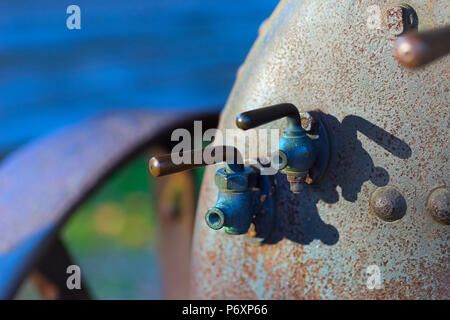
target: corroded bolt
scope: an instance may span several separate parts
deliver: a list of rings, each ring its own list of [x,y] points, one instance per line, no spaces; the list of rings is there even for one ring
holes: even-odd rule
[[[312,129],[313,119],[311,115],[307,112],[300,112],[299,115],[300,113],[301,126],[302,126],[304,130],[309,131]]]
[[[301,125],[305,131],[306,131],[311,134],[315,134],[317,133],[319,124],[317,120],[308,112],[300,112],[300,117]]]
[[[286,174],[287,178],[288,183],[289,181],[290,187],[290,189],[295,195],[304,191],[304,187],[306,180],[307,176],[307,172],[301,172],[297,173],[288,173]]]
[[[411,30],[417,30],[418,26],[418,18],[417,14],[413,8],[405,4],[394,6],[386,10],[386,20],[388,29],[392,34],[397,36]]]
[[[450,225],[450,189],[447,187],[440,187],[433,190],[428,198],[426,208],[428,214],[436,221],[441,224]]]
[[[407,205],[405,200],[401,193],[395,188],[391,186],[386,186],[377,188],[372,194],[370,200],[370,205],[371,211],[384,221],[392,222],[402,218],[406,213]]]

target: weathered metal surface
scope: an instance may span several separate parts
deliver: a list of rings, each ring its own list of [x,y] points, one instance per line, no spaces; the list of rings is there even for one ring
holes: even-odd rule
[[[271,17],[261,28],[261,33],[244,64],[239,70],[237,80],[221,118],[220,128],[234,128],[237,113],[277,103],[293,103],[305,111],[318,108],[327,115],[326,121],[331,130],[332,150],[328,172],[317,187],[310,186],[301,194],[292,194],[286,181],[278,177],[278,206],[279,224],[270,245],[253,245],[251,235],[233,236],[211,230],[204,224],[204,212],[213,204],[218,194],[214,182],[214,166],[206,169],[196,218],[192,263],[192,295],[196,298],[244,298],[305,299],[336,298],[450,299],[449,226],[434,222],[426,209],[427,198],[435,187],[449,185],[448,145],[449,137],[449,56],[414,72],[401,67],[394,58],[393,50],[396,37],[383,22],[378,26],[368,25],[370,6],[376,5],[383,18],[395,3],[391,1],[326,1],[282,1]],[[376,189],[387,185],[394,186],[403,196],[407,205],[406,214],[399,220],[387,222],[370,213],[369,197]],[[443,0],[425,1],[413,0],[407,2],[417,12],[420,31],[449,24],[448,2]],[[366,272],[369,265],[378,265],[381,275],[381,288],[370,290],[366,285],[369,276]],[[263,127],[270,128],[285,127],[285,120],[281,120]]]
[[[157,141],[170,142],[170,133],[177,128],[191,128],[193,120],[204,120],[204,127],[210,128],[217,118],[215,113],[162,113],[158,114],[150,110],[130,110],[121,112],[114,112],[100,116],[72,126],[23,147],[2,162],[0,168],[0,298],[11,297],[21,281],[54,238],[59,228],[79,204],[119,166],[131,157]]]

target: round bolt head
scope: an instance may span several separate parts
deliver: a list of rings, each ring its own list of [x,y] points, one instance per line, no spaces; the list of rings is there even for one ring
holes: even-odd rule
[[[428,214],[437,222],[446,225],[450,225],[450,189],[447,187],[440,187],[433,190],[428,198],[426,208]]]
[[[372,194],[370,200],[370,207],[372,212],[380,218],[385,221],[392,222],[401,219],[406,213],[407,206],[406,201],[400,192],[395,188],[391,186],[386,186],[377,188]]]

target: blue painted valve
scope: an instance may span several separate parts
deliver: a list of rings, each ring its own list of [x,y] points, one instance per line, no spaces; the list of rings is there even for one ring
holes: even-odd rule
[[[257,237],[266,238],[274,224],[274,202],[273,197],[275,190],[272,177],[261,175],[258,168],[244,165],[239,151],[233,147],[208,147],[204,149],[187,151],[189,154],[187,158],[193,160],[186,164],[174,164],[172,154],[157,156],[150,159],[149,168],[152,175],[156,177],[191,169],[209,164],[219,163],[227,159],[226,166],[216,171],[215,178],[215,183],[219,190],[218,197],[216,204],[206,212],[205,219],[208,226],[215,230],[224,229],[227,234],[246,234],[253,221]],[[208,148],[207,153],[212,155],[210,163],[206,162],[203,156]],[[194,159],[203,159],[200,163],[194,164]],[[181,158],[184,154],[178,154]]]
[[[292,192],[297,193],[301,192],[305,183],[309,184],[318,182],[325,172],[328,165],[330,150],[328,132],[322,120],[318,111],[300,114],[297,108],[293,104],[285,103],[272,106],[256,109],[239,114],[236,119],[236,125],[241,129],[246,130],[251,129],[275,120],[285,117],[287,118],[287,126],[279,142],[277,155],[271,159],[276,164],[277,168],[286,174]]]

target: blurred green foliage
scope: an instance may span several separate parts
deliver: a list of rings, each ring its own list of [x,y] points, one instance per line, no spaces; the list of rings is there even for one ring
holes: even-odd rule
[[[155,191],[155,180],[148,171],[148,154],[143,153],[120,168],[76,210],[61,231],[61,238],[73,259],[75,263],[81,267],[82,279],[93,299],[156,299],[163,298],[162,292],[161,273],[158,259],[157,236],[156,200]],[[15,299],[39,299],[40,297],[32,282],[26,280],[17,295]],[[193,171],[196,190],[195,194],[197,199],[199,193],[204,172],[204,168],[198,168]]]
[[[157,257],[157,249],[155,181],[148,171],[148,158],[147,154],[142,154],[121,168],[76,211],[63,229],[61,236],[66,246],[76,262],[82,269],[82,276],[94,298],[105,299],[153,299],[162,298],[160,269]],[[198,195],[204,168],[194,169],[194,178]]]
[[[107,246],[113,246],[119,249],[142,249],[153,245],[155,238],[154,231],[156,219],[154,202],[152,198],[154,185],[147,168],[148,156],[141,155],[115,173],[95,194],[78,209],[63,230],[62,237],[73,253],[80,254],[100,250]]]

